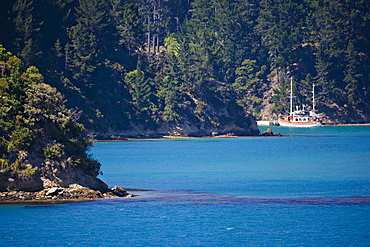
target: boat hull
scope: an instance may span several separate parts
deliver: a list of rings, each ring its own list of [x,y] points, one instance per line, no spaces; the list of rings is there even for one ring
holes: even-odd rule
[[[305,122],[296,122],[280,120],[278,122],[280,126],[285,127],[295,127],[304,128],[317,127],[321,127],[323,123],[315,121]]]

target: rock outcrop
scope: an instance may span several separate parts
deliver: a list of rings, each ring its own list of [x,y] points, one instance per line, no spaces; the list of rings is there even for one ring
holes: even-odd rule
[[[136,121],[132,121],[127,125],[125,130],[115,129],[102,129],[98,130],[91,127],[88,132],[97,136],[97,139],[116,139],[118,140],[126,138],[159,138],[164,136],[181,137],[198,137],[213,136],[213,133],[218,133],[218,135],[227,135],[231,133],[238,136],[255,136],[259,134],[258,126],[254,117],[245,113],[242,107],[238,105],[235,101],[229,99],[225,96],[220,95],[216,96],[212,94],[204,95],[187,92],[183,94],[183,98],[175,104],[183,106],[178,108],[171,119],[166,119],[163,115],[159,114],[156,119],[155,123],[139,123]]]
[[[356,108],[346,105],[342,107],[338,106],[337,104],[333,103],[334,104],[319,106],[318,109],[322,115],[320,116],[325,124],[352,124],[357,123],[361,124],[370,122],[370,114],[367,112],[362,111]]]
[[[16,190],[4,192],[0,192],[0,203],[9,203],[32,202],[46,202],[50,203],[57,202],[69,201],[84,200],[91,200],[105,198],[130,197],[132,197],[135,195],[130,194],[125,190],[120,187],[116,186],[114,188],[110,189],[107,188],[105,191],[94,190],[90,188],[82,186],[78,184],[72,184],[67,187],[58,187],[46,188],[39,191],[18,191]]]
[[[264,132],[259,134],[261,136],[282,136],[282,134],[280,133],[275,133],[269,128],[267,128]]]
[[[73,166],[67,162],[56,162],[46,161],[35,175],[26,177],[4,172],[0,173],[0,202],[16,202],[39,201],[46,201],[50,202],[54,201],[77,200],[86,200],[103,198],[122,197],[133,197],[127,191],[117,186],[110,188],[102,181],[96,177],[88,174],[82,170]]]
[[[230,134],[238,136],[255,136],[259,134],[258,125],[257,127],[256,121],[252,120],[249,127],[241,127],[234,123],[230,123],[226,125],[216,127],[211,125],[205,124],[194,125],[187,122],[179,124],[162,124],[161,128],[155,129],[149,129],[139,125],[134,127],[130,130],[126,131],[94,132],[94,134],[98,140],[124,140],[128,138],[160,138],[168,136],[175,137],[208,137],[215,136],[215,132],[218,135],[230,135]]]

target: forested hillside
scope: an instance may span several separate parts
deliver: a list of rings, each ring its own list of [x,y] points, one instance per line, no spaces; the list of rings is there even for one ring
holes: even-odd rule
[[[95,178],[100,173],[100,163],[90,158],[86,152],[92,141],[91,137],[82,137],[83,126],[72,119],[69,111],[65,108],[63,96],[54,88],[43,82],[43,77],[35,66],[25,67],[20,59],[8,52],[0,44],[0,165],[0,191],[17,190],[37,191],[48,185],[64,184],[68,186],[68,182],[77,182],[94,187],[98,187],[103,183]]]
[[[370,2],[365,0],[160,0],[15,0],[2,3],[0,7],[0,43],[23,59],[27,66],[36,65],[44,75],[46,82],[57,88],[64,94],[75,119],[84,124],[87,129],[96,133],[152,134],[172,130],[179,133],[199,135],[206,130],[219,133],[236,132],[243,134],[257,134],[252,116],[258,118],[272,118],[285,109],[287,101],[289,78],[294,77],[296,104],[310,104],[312,82],[316,85],[317,110],[326,113],[328,121],[339,122],[365,122],[370,120],[370,65],[369,61],[370,41]]]

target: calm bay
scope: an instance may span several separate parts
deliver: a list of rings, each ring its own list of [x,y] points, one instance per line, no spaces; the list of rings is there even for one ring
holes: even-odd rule
[[[132,198],[106,199],[87,202],[38,205],[30,204],[0,205],[0,243],[4,246],[163,246],[318,246],[369,246],[370,233],[370,126],[327,126],[320,128],[298,129],[276,127],[269,127],[275,132],[281,132],[285,137],[205,138],[143,140],[119,142],[97,142],[91,151],[91,155],[102,163],[103,175],[99,177],[111,187],[118,185],[126,188],[145,189],[151,191],[132,191],[139,196]],[[261,133],[268,127],[261,127]]]

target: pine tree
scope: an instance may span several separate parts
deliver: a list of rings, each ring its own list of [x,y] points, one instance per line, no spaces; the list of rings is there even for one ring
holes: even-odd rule
[[[137,118],[141,123],[145,123],[150,119],[150,115],[149,108],[150,97],[152,93],[151,91],[151,87],[149,83],[149,79],[145,77],[145,73],[141,69],[140,62],[140,58],[138,61],[137,69],[133,71],[128,72],[125,77],[125,82],[128,86],[130,88],[130,92],[132,97],[132,102],[136,112],[137,112]]]
[[[119,45],[126,48],[130,54],[138,50],[142,46],[144,39],[144,27],[141,18],[139,14],[138,6],[132,1],[115,0],[111,0],[112,9],[111,10],[111,15],[113,18],[117,30],[118,40]]]
[[[14,19],[15,28],[17,33],[16,44],[18,55],[23,59],[26,64],[33,64],[40,56],[42,52],[39,49],[37,41],[39,38],[39,33],[40,29],[38,24],[35,21],[33,14],[34,9],[33,6],[33,0],[17,0],[13,6],[13,11],[16,15]]]
[[[354,42],[351,40],[348,45],[348,47],[346,51],[347,69],[346,67],[345,77],[343,81],[347,83],[346,87],[345,88],[347,94],[348,102],[349,104],[353,106],[357,106],[359,102],[359,92],[358,88],[359,84],[359,79],[363,76],[357,70],[358,63],[357,61],[359,60],[357,52],[354,49]]]

